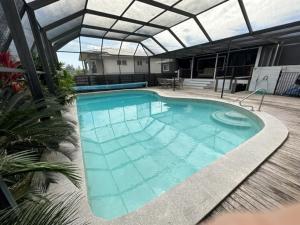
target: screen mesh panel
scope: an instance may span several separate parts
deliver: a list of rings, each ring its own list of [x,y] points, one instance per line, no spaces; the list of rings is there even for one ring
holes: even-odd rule
[[[155,39],[161,44],[169,51],[176,50],[183,47],[175,38],[168,30],[166,30],[154,36]]]
[[[81,36],[80,38],[81,44],[81,51],[83,52],[87,51],[96,52],[101,52],[101,47],[102,39],[98,38],[94,38]]]
[[[80,51],[79,38],[77,38],[73,40],[68,43],[59,50],[61,51],[67,51],[74,52],[78,52]]]
[[[82,16],[77,18],[76,18],[65,23],[55,28],[48,31],[47,32],[47,36],[50,40],[65,32],[74,28],[81,25],[82,20]]]
[[[140,42],[144,40],[148,38],[146,37],[139,36],[133,35],[128,35],[130,36],[126,37],[126,41],[127,40],[133,41]]]
[[[142,43],[148,48],[155,54],[160,54],[165,52],[164,49],[161,48],[153,39],[149,38],[145,40]]]
[[[149,49],[144,48],[145,52],[146,52],[147,56],[152,56],[153,54],[149,51],[147,50]]]
[[[96,10],[97,11],[111,14],[120,16],[123,12],[128,6],[131,2],[132,0],[92,0],[88,0],[87,8],[92,10]]]
[[[109,32],[104,36],[108,38],[113,38],[122,39],[128,36],[127,34],[113,32]]]
[[[132,32],[136,30],[142,26],[139,24],[137,24],[129,22],[119,20],[113,27],[113,29],[125,31]]]
[[[121,45],[121,41],[117,41],[111,40],[103,39],[103,46],[102,50],[103,54],[106,53],[110,54],[115,55],[119,54],[120,47]]]
[[[39,9],[35,10],[36,17],[42,27],[65,17],[72,14],[84,9],[86,0],[75,0],[77,1],[71,0],[60,0],[53,3]]]
[[[175,9],[176,8],[195,14],[197,14],[206,10],[224,1],[225,0],[184,0],[175,5]]]
[[[258,30],[271,27],[280,25],[293,22],[300,20],[300,0],[284,0],[286,1],[278,0],[267,1],[255,0],[244,0],[244,4],[250,21],[252,26],[253,30]]]
[[[164,12],[164,13],[153,20],[150,22],[152,23],[164,26],[170,27],[188,18],[188,17],[169,11]]]
[[[171,28],[172,30],[183,43],[187,46],[191,46],[207,42],[208,41],[207,39],[197,24],[194,19],[190,19],[186,21],[175,26]]]
[[[116,20],[114,19],[109,18],[95,15],[89,14],[85,14],[83,24],[87,25],[100,27],[105,28],[109,28],[114,24]]]
[[[160,13],[163,12],[163,9],[147,4],[141,2],[135,1],[131,6],[126,12],[124,15],[124,17],[125,17],[142,21],[147,22],[154,18],[156,16]]]
[[[81,34],[86,35],[90,35],[99,37],[103,37],[103,36],[106,32],[107,31],[92,29],[88,28],[84,28],[84,26],[81,30]]]
[[[154,35],[162,31],[162,29],[156,28],[154,27],[144,26],[142,27],[138,30],[135,32],[137,33],[149,35]]]
[[[203,34],[207,34],[213,41],[218,40],[235,37],[242,34],[250,34],[239,3],[244,3],[247,16],[254,31],[294,22],[300,21],[300,0],[288,0],[284,1],[278,0],[240,0],[154,0],[148,1],[134,0],[59,0],[49,4],[35,11],[38,22],[43,27],[51,24],[52,29],[47,32],[48,38],[52,39],[59,36],[65,35],[66,39],[62,38],[55,43],[61,43],[75,37],[80,33],[87,36],[103,38],[104,34],[107,34],[106,38],[127,41],[141,42],[156,54],[165,53],[164,48],[170,51],[176,50],[182,48],[181,43],[188,47],[207,43],[209,38]],[[1,29],[0,38],[0,47],[9,37],[9,32],[7,28],[6,23],[0,8]],[[83,20],[83,26],[79,30],[82,20],[80,16],[76,18],[68,17],[77,12],[84,12],[85,6],[87,10],[92,10],[90,13],[85,13]],[[114,43],[112,48],[108,45],[107,49],[112,49],[110,52],[119,53]],[[23,0],[15,0],[19,9],[24,4]],[[75,28],[78,27],[78,33],[70,35],[70,32]],[[30,33],[25,35],[29,42],[33,42]],[[104,16],[93,15],[92,11],[96,14],[101,12],[108,15]],[[62,19],[66,24],[57,23],[53,23]],[[159,44],[152,39],[154,35]],[[145,37],[134,34],[142,34],[146,35]],[[34,0],[24,0],[30,2]],[[142,47],[138,47],[139,52]],[[178,11],[172,12],[173,9]],[[120,45],[121,41],[116,44]],[[122,34],[125,30],[126,34]]]
[[[82,69],[82,63],[79,59],[79,53],[60,52],[57,52],[57,56],[59,61],[64,63],[64,67],[68,67],[70,69]]]
[[[120,55],[134,55],[135,52],[137,48],[138,44],[138,43],[122,42],[121,50],[120,51]]]
[[[139,44],[135,54],[135,56],[147,56],[147,55],[141,44]]]
[[[249,32],[248,31],[245,20],[242,14],[239,4],[237,0],[230,0],[220,5],[197,16],[197,17],[204,27],[205,29],[213,40],[216,40],[234,36],[242,34]]]

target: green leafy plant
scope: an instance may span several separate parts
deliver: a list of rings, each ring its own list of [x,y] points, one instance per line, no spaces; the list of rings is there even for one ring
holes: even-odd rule
[[[46,174],[52,182],[57,182],[55,174],[59,173],[66,177],[78,188],[80,183],[80,178],[77,173],[77,168],[69,162],[55,162],[42,159],[45,153],[53,152],[57,154],[62,154],[70,158],[74,148],[62,148],[59,143],[68,143],[76,147],[76,139],[73,135],[75,123],[62,117],[61,113],[64,108],[55,97],[47,98],[41,101],[33,101],[28,92],[22,92],[15,94],[8,90],[3,90],[0,95],[0,186],[2,190],[6,189],[12,191],[11,187],[15,187],[16,183],[24,186],[28,177],[31,184],[24,189],[21,197],[14,200],[18,200],[18,205],[12,209],[10,207],[0,210],[0,224],[7,225],[30,225],[34,224],[53,225],[86,224],[85,222],[79,221],[77,208],[80,198],[78,194],[45,195],[43,193],[46,189],[44,182],[39,180],[40,176],[35,179],[33,175],[37,173]]]
[[[65,109],[54,97],[45,99],[45,100],[38,102],[31,100],[31,96],[26,92],[22,92],[14,95],[2,96],[0,104],[0,132],[1,136],[0,143],[0,148],[5,149],[10,153],[20,150],[29,149],[41,153],[46,150],[59,152],[71,159],[71,154],[77,146],[77,141],[74,135],[74,131],[76,123],[74,121],[63,118],[60,112]],[[58,147],[60,143],[67,143],[74,147],[71,152],[67,149]]]
[[[61,70],[63,71],[58,71],[55,77],[58,87],[58,97],[59,101],[63,104],[70,103],[73,101],[75,92],[74,93],[74,89],[75,83],[74,78],[71,74],[71,73],[66,70]]]
[[[64,109],[64,106],[54,97],[50,97],[38,102],[32,100],[30,94],[27,92],[22,92],[15,94],[3,91],[1,92],[0,105],[0,151],[5,151],[8,155],[27,150],[37,153],[41,157],[48,154],[62,154],[71,160],[75,150],[77,149],[77,138],[74,136],[75,122],[62,117],[61,113]],[[55,181],[49,173],[40,172],[37,174],[35,173],[33,177],[33,181],[40,190],[45,190],[50,183]],[[11,176],[9,184],[11,186],[15,186],[13,185],[23,183],[27,176],[17,174],[19,175]]]
[[[79,187],[80,181],[80,177],[76,174],[77,168],[70,163],[50,162],[43,162],[39,161],[39,155],[29,150],[25,150],[27,151],[23,151],[11,154],[8,154],[3,151],[0,154],[0,174],[4,180],[8,179],[12,176],[20,174],[24,174],[32,172],[42,171],[53,172],[62,174],[68,178],[76,187]]]
[[[3,210],[0,210],[0,224],[16,224],[20,225],[42,224],[57,225],[70,224],[78,219],[77,214],[77,205],[79,200],[79,196],[75,194],[71,194],[67,195],[44,195],[46,196],[36,195],[32,196],[23,201],[15,208],[7,208]],[[0,153],[0,179],[2,178],[5,180],[10,179],[10,177],[18,174],[25,174],[38,171],[43,171],[59,173],[65,176],[77,187],[79,187],[80,179],[76,172],[76,167],[69,163],[40,162],[38,155],[33,153],[30,151],[24,151],[8,155],[4,152]]]
[[[78,217],[78,207],[80,199],[80,196],[73,194],[63,194],[61,195],[51,195],[44,198],[37,199],[24,201],[23,203],[19,204],[17,208],[0,211],[0,223],[3,225],[66,225],[79,224],[84,225],[89,223],[82,221]]]

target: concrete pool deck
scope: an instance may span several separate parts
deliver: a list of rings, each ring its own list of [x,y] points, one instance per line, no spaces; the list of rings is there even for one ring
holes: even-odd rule
[[[92,224],[131,224],[129,225],[140,224],[196,224],[212,210],[262,163],[284,142],[288,135],[288,131],[285,125],[280,121],[274,117],[264,112],[255,112],[256,115],[263,120],[265,126],[259,133],[211,164],[205,168],[197,172],[183,182],[147,204],[143,207],[133,212],[119,218],[110,221],[106,221],[93,215],[91,211],[88,203],[83,162],[82,157],[81,148],[76,153],[74,163],[80,168],[79,172],[83,179],[81,189],[77,190],[71,183],[64,179],[57,184],[51,185],[49,191],[57,193],[68,192],[79,192],[82,196],[79,213],[79,217],[83,220],[87,220]],[[154,88],[138,89],[156,91],[160,95],[166,97],[220,100],[213,97],[205,97],[183,91],[178,91],[174,92],[167,90]],[[77,121],[77,113],[76,106],[72,105],[66,116]],[[77,125],[77,135],[79,140],[79,130]],[[226,99],[221,101],[228,103]]]

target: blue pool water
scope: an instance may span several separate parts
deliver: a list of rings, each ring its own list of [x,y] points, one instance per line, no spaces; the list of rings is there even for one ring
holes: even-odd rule
[[[89,203],[94,214],[108,220],[122,216],[139,208],[181,182],[202,168],[210,164],[227,152],[233,149],[262,129],[262,123],[252,114],[233,106],[212,101],[179,100],[163,98],[152,92],[140,91],[124,91],[114,93],[85,95],[77,97],[77,105],[84,162]]]

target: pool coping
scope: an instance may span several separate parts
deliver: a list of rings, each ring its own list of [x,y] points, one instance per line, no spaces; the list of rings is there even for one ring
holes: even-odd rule
[[[288,136],[288,129],[280,120],[264,112],[256,112],[251,112],[264,122],[264,128],[254,136],[209,165],[194,174],[162,195],[154,199],[141,208],[124,216],[108,221],[94,215],[91,210],[88,201],[84,167],[80,142],[79,123],[76,127],[76,133],[79,143],[79,150],[75,153],[73,162],[79,169],[79,174],[82,178],[82,182],[81,189],[77,189],[69,182],[64,178],[56,184],[50,186],[49,192],[53,193],[72,192],[77,192],[81,194],[82,198],[80,204],[79,217],[83,220],[88,220],[91,224],[104,225],[131,225],[154,224],[152,225],[179,224],[192,225],[197,223],[202,219],[212,210],[274,152],[278,149]],[[242,108],[236,104],[223,100],[191,95],[184,95],[175,92],[169,94],[163,90],[149,88],[131,89],[125,91],[136,91],[141,90],[154,92],[162,97],[182,99],[210,100],[230,104]],[[77,113],[76,102],[68,108],[68,112],[64,116],[78,122]],[[87,95],[100,93],[117,92],[120,91],[109,91],[107,92],[99,92],[87,93]]]

